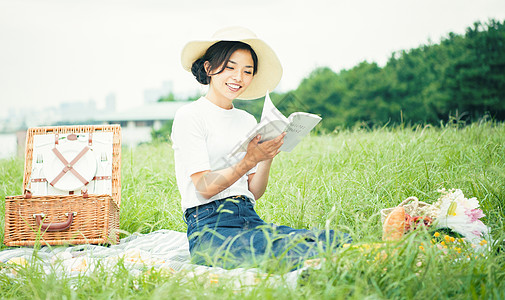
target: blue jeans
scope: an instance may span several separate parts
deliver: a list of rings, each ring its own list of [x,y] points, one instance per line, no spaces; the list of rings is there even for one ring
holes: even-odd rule
[[[248,198],[242,196],[217,200],[207,204],[187,209],[185,213],[185,220],[188,228],[187,233],[189,244],[189,248],[193,262],[199,264],[229,268],[244,266],[258,265],[266,259],[272,258],[296,268],[305,259],[314,257],[328,249],[336,248],[342,243],[348,243],[352,240],[349,235],[345,234],[336,235],[333,230],[325,231],[317,231],[302,229],[294,229],[287,226],[278,226],[264,221],[257,215],[252,204]]]

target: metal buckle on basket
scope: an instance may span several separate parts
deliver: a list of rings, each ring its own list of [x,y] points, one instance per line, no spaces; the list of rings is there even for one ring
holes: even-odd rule
[[[39,213],[41,214],[35,214],[31,215],[34,217],[32,218],[36,218],[36,216],[42,216],[40,217],[44,218],[47,216],[43,213]],[[73,216],[75,217],[77,214],[77,212],[72,212]],[[65,216],[68,216],[68,213],[65,213]]]

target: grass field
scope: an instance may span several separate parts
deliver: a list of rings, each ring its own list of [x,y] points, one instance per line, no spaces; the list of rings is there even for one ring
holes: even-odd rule
[[[115,271],[98,270],[89,276],[79,277],[77,281],[46,274],[35,265],[20,269],[17,277],[11,278],[0,272],[0,298],[58,299],[102,298],[127,299],[154,299],[158,298],[207,299],[211,298],[278,299],[392,298],[419,299],[446,298],[466,299],[470,298],[505,299],[505,252],[503,242],[499,243],[488,252],[467,257],[470,252],[443,254],[438,248],[429,246],[431,237],[428,233],[410,234],[400,242],[383,245],[378,251],[369,249],[367,245],[381,241],[380,210],[397,204],[409,196],[416,196],[422,201],[433,203],[439,196],[438,189],[460,188],[468,198],[477,197],[486,216],[483,220],[492,230],[493,239],[500,241],[505,239],[505,124],[486,122],[465,127],[450,125],[440,127],[402,127],[367,130],[356,129],[318,137],[308,137],[291,153],[282,153],[275,159],[267,191],[256,205],[258,213],[266,221],[298,228],[329,228],[350,233],[359,247],[340,250],[318,270],[312,270],[295,289],[267,286],[261,283],[254,289],[234,290],[224,285],[204,286],[197,281],[182,283],[182,278],[176,274],[168,276],[155,272],[141,277],[134,277],[121,268]],[[123,150],[122,165],[122,200],[120,228],[127,233],[139,232],[146,233],[160,229],[185,230],[174,173],[173,153],[169,144],[153,144]],[[23,170],[23,159],[0,160],[0,198],[21,193]],[[3,224],[3,202],[0,209],[0,224]],[[3,226],[0,231],[3,240]]]

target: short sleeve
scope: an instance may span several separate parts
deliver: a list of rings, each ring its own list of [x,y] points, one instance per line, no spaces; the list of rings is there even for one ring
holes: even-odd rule
[[[210,170],[210,166],[209,157],[206,144],[206,131],[203,122],[191,111],[183,107],[177,111],[173,123],[171,137],[173,144],[175,159],[176,164],[180,164],[180,165],[188,176],[201,171]]]
[[[256,173],[257,171],[257,165],[255,166],[246,173],[246,175],[250,175]]]

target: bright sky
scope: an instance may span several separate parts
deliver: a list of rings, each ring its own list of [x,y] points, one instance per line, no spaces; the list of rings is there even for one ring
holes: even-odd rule
[[[414,48],[431,40],[437,43],[450,32],[462,33],[476,21],[486,22],[491,18],[505,20],[505,0],[381,0],[257,0],[253,1],[209,0],[176,1],[157,0],[0,0],[0,117],[10,108],[55,106],[62,102],[95,100],[102,107],[107,95],[115,92],[119,110],[142,104],[144,89],[160,88],[164,81],[172,81],[175,93],[195,93],[201,90],[189,73],[183,71],[180,65],[180,51],[187,41],[208,38],[219,28],[232,25],[241,25],[250,28],[276,51],[284,67],[284,75],[278,90],[283,91],[294,89],[315,67],[328,66],[336,71],[351,67],[364,60],[385,64],[393,51]]]

